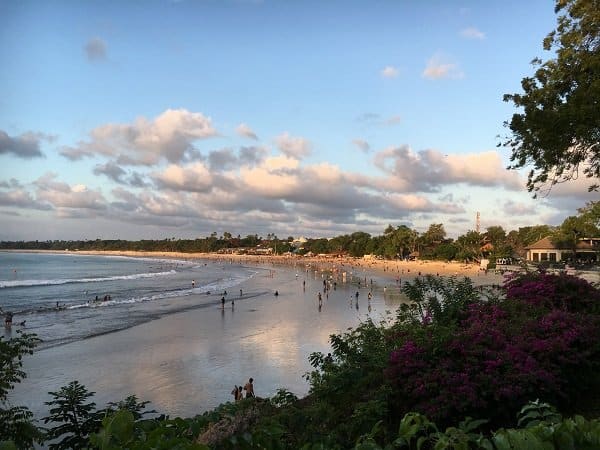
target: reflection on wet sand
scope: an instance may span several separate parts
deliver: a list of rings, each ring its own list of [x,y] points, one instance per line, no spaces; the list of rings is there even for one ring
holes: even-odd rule
[[[140,400],[150,400],[154,409],[172,415],[191,416],[230,400],[231,387],[251,377],[255,379],[255,394],[265,397],[273,395],[280,386],[303,396],[309,389],[301,375],[311,369],[307,357],[314,351],[329,352],[329,335],[345,331],[370,317],[377,321],[385,317],[385,310],[394,310],[400,301],[397,289],[389,288],[384,295],[379,279],[375,280],[371,301],[367,300],[368,287],[360,287],[359,310],[348,306],[348,299],[358,287],[339,280],[335,289],[330,288],[323,296],[321,309],[317,305],[317,292],[322,292],[327,273],[312,273],[300,272],[292,267],[279,266],[271,268],[269,277],[257,276],[232,290],[235,294],[235,309],[231,309],[229,296],[224,310],[218,305],[174,314],[126,330],[39,351],[25,361],[29,377],[15,390],[14,403],[27,405],[40,417],[47,413],[43,402],[49,399],[45,394],[76,379],[97,393],[94,401],[102,406],[108,401],[117,401],[131,394],[136,394]],[[243,289],[244,297],[238,297],[238,288]],[[279,296],[272,295],[277,289]]]

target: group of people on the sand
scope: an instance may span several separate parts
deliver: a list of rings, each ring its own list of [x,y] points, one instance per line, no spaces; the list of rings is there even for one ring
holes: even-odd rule
[[[255,397],[253,385],[253,378],[249,378],[248,382],[243,386],[245,387],[234,385],[234,389],[231,392],[236,402],[241,400],[244,398],[251,398]],[[245,396],[243,391],[246,391]]]

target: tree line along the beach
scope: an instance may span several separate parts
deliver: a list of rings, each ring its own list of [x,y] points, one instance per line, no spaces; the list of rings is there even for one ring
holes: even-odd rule
[[[102,240],[0,241],[0,249],[110,251],[141,251],[199,253],[219,252],[238,249],[271,249],[272,254],[284,254],[292,252],[299,255],[314,254],[347,255],[359,258],[369,253],[387,259],[408,257],[416,252],[423,259],[454,260],[475,260],[485,256],[493,260],[497,258],[509,258],[523,255],[525,247],[545,237],[551,237],[552,241],[567,248],[574,248],[580,238],[600,237],[600,201],[589,203],[578,210],[578,215],[567,217],[560,226],[539,225],[524,227],[507,232],[502,226],[488,226],[484,232],[469,231],[455,239],[448,238],[443,224],[433,222],[423,234],[404,225],[395,226],[389,225],[381,235],[376,236],[360,231],[331,238],[309,238],[299,244],[292,236],[280,240],[273,232],[264,237],[256,235],[236,236],[226,231],[219,237],[216,232],[207,237],[194,239],[182,239],[170,238],[159,240]]]
[[[147,408],[147,403],[131,396],[98,409],[93,399],[94,394],[76,380],[49,394],[48,415],[36,424],[28,408],[10,404],[9,391],[27,375],[22,369],[22,356],[34,352],[37,336],[20,332],[8,342],[0,336],[0,449],[27,449],[42,442],[51,450],[74,449],[304,449],[308,450],[367,449],[484,449],[491,450],[560,449],[600,449],[600,383],[597,374],[600,369],[600,288],[569,274],[521,273],[506,281],[500,289],[475,287],[471,280],[428,276],[404,283],[402,289],[411,301],[379,323],[367,320],[354,329],[330,336],[331,353],[313,353],[309,358],[312,369],[304,375],[309,384],[309,394],[302,399],[282,388],[272,398],[249,398],[225,404],[190,418],[171,417]]]

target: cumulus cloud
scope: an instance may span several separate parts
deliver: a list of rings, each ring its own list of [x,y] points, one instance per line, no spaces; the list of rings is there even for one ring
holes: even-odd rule
[[[0,188],[6,188],[4,189],[15,188],[21,188],[22,186],[20,182],[16,179],[15,178],[11,178],[7,181],[0,181]]]
[[[513,190],[521,189],[523,184],[516,172],[506,170],[498,153],[494,151],[485,152],[474,154],[445,155],[435,150],[426,150],[415,152],[407,145],[398,147],[390,147],[377,153],[374,158],[375,165],[390,176],[386,178],[374,180],[373,183],[383,189],[394,191],[417,192],[436,192],[444,185],[461,183],[479,186],[501,186]]]
[[[145,179],[144,175],[134,171],[132,171],[129,176],[128,180],[127,180],[129,185],[136,187],[146,187],[150,184],[146,182]]]
[[[86,55],[88,60],[92,62],[96,62],[105,60],[107,56],[107,47],[105,42],[101,38],[95,37],[89,40],[84,46],[84,51]]]
[[[40,145],[41,141],[52,141],[55,137],[40,133],[35,133],[30,131],[22,134],[19,136],[10,136],[4,131],[0,129],[0,155],[5,154],[11,154],[14,156],[24,159],[31,159],[45,156],[40,149]]]
[[[148,187],[149,183],[145,179],[145,175],[134,171],[126,171],[120,167],[120,165],[113,161],[110,161],[104,164],[98,164],[94,167],[93,172],[96,175],[103,175],[117,183],[137,187]]]
[[[425,196],[412,194],[392,194],[385,198],[394,208],[401,210],[415,212],[437,212],[455,214],[465,212],[464,208],[450,202],[438,203],[433,202]]]
[[[193,144],[197,139],[205,139],[216,135],[217,131],[213,127],[210,118],[205,116],[201,113],[195,113],[182,109],[174,110],[168,109],[152,120],[141,117],[137,119],[131,124],[105,124],[90,131],[90,141],[81,141],[74,147],[63,147],[61,154],[71,160],[76,160],[97,155],[113,158],[121,165],[153,165],[163,160],[173,163],[188,162],[196,159],[200,156]]]
[[[461,36],[467,39],[472,39],[481,40],[485,39],[485,35],[486,34],[474,27],[468,27],[460,31],[460,36]]]
[[[239,160],[241,165],[248,166],[253,166],[259,163],[266,157],[268,152],[265,147],[256,147],[253,146],[249,147],[241,147],[239,151]]]
[[[369,143],[362,139],[358,138],[357,138],[352,141],[352,142],[356,147],[364,152],[368,152],[370,151],[370,147]]]
[[[56,181],[57,174],[51,173],[47,173],[34,182],[37,188],[36,197],[38,201],[46,202],[52,205],[56,208],[73,208],[78,209],[101,210],[106,209],[106,202],[100,191],[89,189],[83,184],[70,185],[64,182]]]
[[[288,132],[285,132],[275,138],[275,142],[280,151],[286,155],[297,159],[301,159],[306,156],[310,155],[312,149],[312,145],[307,139],[300,137],[296,137],[290,136]]]
[[[238,160],[232,149],[225,148],[223,149],[217,150],[210,152],[208,158],[210,169],[218,171],[228,170],[233,168],[237,166]]]
[[[15,207],[29,209],[48,210],[53,208],[48,203],[37,201],[27,190],[19,188],[0,192],[0,205],[2,206]]]
[[[247,124],[243,123],[241,123],[236,129],[236,133],[241,136],[256,140],[258,140],[258,136],[255,133]]]
[[[210,191],[212,184],[212,175],[202,162],[198,162],[187,166],[169,165],[164,171],[154,174],[153,178],[157,185],[162,188],[166,188],[175,191],[200,192]]]
[[[396,78],[399,74],[399,70],[395,67],[391,66],[387,66],[383,69],[382,69],[380,73],[383,78]]]
[[[123,179],[126,174],[126,171],[122,169],[119,165],[111,161],[104,164],[98,164],[94,167],[93,172],[96,175],[105,175],[110,179],[118,183],[124,183]]]
[[[423,77],[433,80],[444,79],[459,79],[464,77],[464,73],[460,69],[457,63],[451,61],[445,56],[439,53],[432,56],[427,63],[426,67],[423,72]]]

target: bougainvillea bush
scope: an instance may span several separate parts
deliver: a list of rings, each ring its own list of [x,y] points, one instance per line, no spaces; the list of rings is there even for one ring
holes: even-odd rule
[[[507,300],[519,300],[527,304],[549,308],[555,308],[568,311],[596,314],[600,314],[600,289],[596,288],[584,279],[564,273],[556,274],[547,273],[542,271],[524,273],[508,279],[505,284]]]
[[[598,395],[597,375],[600,368],[600,316],[595,314],[600,296],[598,289],[582,280],[564,275],[559,276],[537,273],[509,280],[506,287],[506,298],[501,301],[480,300],[464,304],[465,311],[454,324],[440,324],[433,320],[403,328],[398,335],[397,345],[390,355],[386,375],[393,388],[393,408],[399,416],[407,411],[418,411],[442,423],[449,423],[458,417],[473,416],[489,418],[494,425],[510,424],[518,408],[528,401],[539,398],[569,410],[584,396]]]

